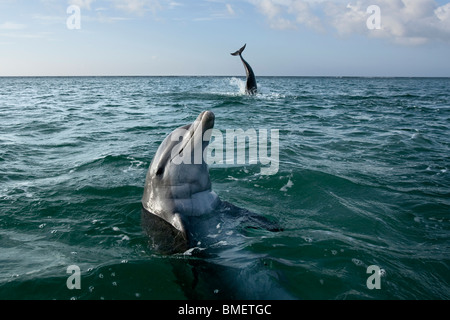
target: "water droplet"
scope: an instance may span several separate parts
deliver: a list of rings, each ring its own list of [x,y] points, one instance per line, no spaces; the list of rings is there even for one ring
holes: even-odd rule
[[[309,237],[301,237],[303,238],[305,242],[310,243],[314,240],[313,239]]]
[[[352,258],[352,262],[357,266],[362,266],[363,264],[364,263],[360,260],[355,258]]]

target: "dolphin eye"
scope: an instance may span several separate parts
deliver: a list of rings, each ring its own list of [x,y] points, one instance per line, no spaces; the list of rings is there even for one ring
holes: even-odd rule
[[[160,166],[162,167],[159,167],[156,173],[156,176],[161,176],[164,172],[164,167]]]

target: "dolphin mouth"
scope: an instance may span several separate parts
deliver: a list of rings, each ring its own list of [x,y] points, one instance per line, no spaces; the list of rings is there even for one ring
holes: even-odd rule
[[[214,127],[215,117],[214,113],[211,111],[203,111],[191,125],[187,131],[186,135],[183,137],[183,141],[182,145],[177,154],[173,156],[170,160],[171,162],[178,155],[182,153],[192,140],[194,140],[194,148],[199,146],[195,145],[196,136],[198,140],[204,142],[204,135],[206,131]],[[208,143],[209,145],[209,138]],[[202,150],[203,152],[203,145]],[[192,144],[191,147],[192,149]]]

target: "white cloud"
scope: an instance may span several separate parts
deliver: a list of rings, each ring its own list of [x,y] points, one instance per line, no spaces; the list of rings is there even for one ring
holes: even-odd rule
[[[320,21],[319,17],[312,13],[312,9],[315,4],[315,1],[297,0],[247,0],[251,3],[256,6],[261,13],[267,17],[270,26],[275,29],[294,29],[304,25],[313,29],[321,31],[323,30],[323,26]]]
[[[235,15],[234,9],[233,9],[231,5],[227,3],[226,6],[227,12],[231,15]]]
[[[78,6],[83,9],[87,9],[90,10],[91,8],[91,3],[95,1],[96,0],[69,0],[69,4]]]
[[[381,30],[370,30],[364,26],[369,14],[366,13],[367,7],[373,3],[373,0],[360,0],[348,10],[343,10],[335,5],[334,6],[331,24],[340,34],[345,34],[358,33],[373,37],[386,38],[401,44],[420,44],[437,39],[450,42],[450,28],[448,28],[450,20],[447,12],[448,4],[439,8],[434,0],[378,0],[377,3],[381,10]],[[328,4],[328,8],[333,7],[333,4]]]
[[[450,20],[450,3],[447,3],[447,4],[436,9],[435,12],[436,16],[442,21],[447,21],[447,24]]]
[[[169,1],[168,5],[169,9],[171,9],[179,7],[183,7],[185,5],[182,3],[173,1]]]
[[[15,23],[11,22],[6,22],[1,24],[0,25],[0,30],[21,30],[26,28],[26,25],[22,24]]]
[[[407,44],[419,44],[434,40],[441,40],[450,43],[450,3],[440,6],[433,0],[349,0],[345,1],[337,0],[246,0],[257,8],[268,20],[269,25],[276,29],[288,29],[305,27],[320,31],[330,29],[342,36],[356,34],[361,34],[371,37],[386,38],[396,43]],[[381,30],[370,30],[365,23],[371,14],[367,13],[367,8],[375,4],[381,8]]]
[[[151,11],[152,13],[156,13],[156,11],[162,9],[162,7],[159,2],[158,0],[113,0],[115,4],[116,8],[132,13],[138,14],[142,14],[146,12],[147,11]]]
[[[194,21],[214,21],[218,20],[235,18],[238,15],[233,7],[230,3],[219,0],[204,0],[212,5],[205,6],[204,3],[199,2],[195,8],[198,10],[191,10],[197,14],[202,14],[203,16],[196,17],[191,20]]]
[[[29,33],[25,33],[19,32],[21,33],[13,32],[7,32],[5,33],[0,33],[0,37],[10,38],[15,39],[35,39],[44,40],[42,39],[50,40],[53,33],[49,32],[43,32]]]

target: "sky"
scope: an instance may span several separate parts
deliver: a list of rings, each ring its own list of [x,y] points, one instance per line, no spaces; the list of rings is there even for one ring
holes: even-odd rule
[[[349,76],[450,77],[450,0],[188,0],[0,0],[0,76],[134,76],[185,75],[242,76],[244,72],[241,62],[229,54],[247,43],[243,56],[251,65],[257,76]]]

